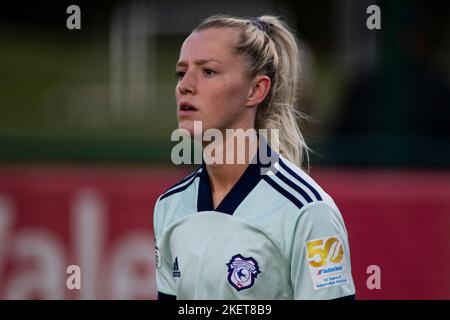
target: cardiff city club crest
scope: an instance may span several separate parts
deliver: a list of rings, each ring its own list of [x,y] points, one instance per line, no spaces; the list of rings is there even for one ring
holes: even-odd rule
[[[228,266],[228,280],[231,285],[239,291],[249,288],[253,286],[258,274],[262,272],[259,269],[257,261],[251,257],[245,259],[242,255],[238,254],[232,257],[229,263],[225,264]]]

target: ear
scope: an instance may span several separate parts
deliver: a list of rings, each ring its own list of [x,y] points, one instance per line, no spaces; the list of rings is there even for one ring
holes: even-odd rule
[[[259,75],[255,77],[255,78],[252,82],[252,86],[249,92],[249,94],[247,98],[247,104],[245,105],[252,107],[257,105],[261,103],[265,98],[269,92],[269,91],[271,87],[271,81],[269,77],[265,75]]]

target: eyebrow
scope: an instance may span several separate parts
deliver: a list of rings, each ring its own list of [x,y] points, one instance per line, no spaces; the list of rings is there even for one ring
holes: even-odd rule
[[[216,59],[210,58],[212,59],[203,59],[195,60],[194,63],[196,65],[203,65],[209,62],[215,62],[220,64],[224,64],[222,62]],[[184,61],[180,61],[175,65],[178,67],[186,67],[188,64]]]

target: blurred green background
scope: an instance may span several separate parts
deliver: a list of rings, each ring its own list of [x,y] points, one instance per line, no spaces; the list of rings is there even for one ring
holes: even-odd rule
[[[284,17],[297,32],[302,49],[303,67],[300,109],[312,117],[313,121],[300,124],[314,153],[311,159],[312,166],[405,167],[439,168],[450,167],[450,29],[449,3],[442,1],[362,1],[358,0],[326,1],[116,1],[104,2],[50,2],[2,5],[0,19],[0,161],[6,163],[79,163],[170,164],[171,133],[176,126],[174,90],[176,82],[174,68],[182,42],[192,29],[203,19],[214,13],[224,13],[248,16],[274,14]],[[381,30],[368,30],[366,7],[375,3],[381,8]],[[77,4],[81,10],[81,30],[67,30],[67,6]]]

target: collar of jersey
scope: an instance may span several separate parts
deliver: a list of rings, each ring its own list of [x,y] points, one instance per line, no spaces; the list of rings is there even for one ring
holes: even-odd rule
[[[216,211],[232,215],[245,198],[247,197],[260,181],[262,177],[261,169],[267,166],[261,163],[258,150],[257,154],[255,156],[257,160],[256,163],[250,163],[244,172],[233,187],[227,194],[218,206],[214,210],[212,198],[211,187],[207,171],[205,161],[202,165],[203,170],[200,174],[200,180],[198,189],[197,204],[197,211]],[[261,139],[260,148],[266,148],[267,152],[266,154],[270,157],[276,157],[278,160],[278,154],[272,150],[266,142]]]

